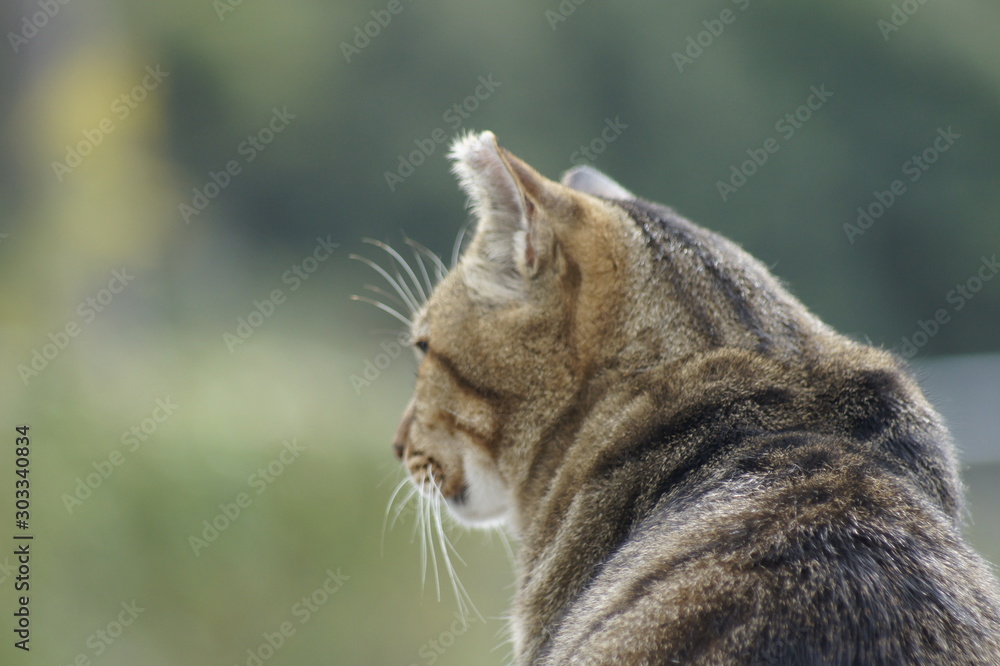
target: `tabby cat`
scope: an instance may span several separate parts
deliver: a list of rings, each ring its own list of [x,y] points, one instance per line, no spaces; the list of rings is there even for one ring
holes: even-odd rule
[[[889,353],[848,340],[822,323],[780,285],[764,266],[731,242],[693,224],[666,207],[640,199],[590,167],[576,167],[558,183],[547,180],[483,132],[456,139],[450,156],[477,218],[475,233],[461,257],[414,314],[410,333],[420,361],[415,391],[393,445],[416,487],[441,499],[466,524],[504,523],[519,539],[517,592],[511,624],[517,664],[1000,664],[1000,589],[989,566],[961,538],[963,503],[954,450],[944,425],[900,360]]]

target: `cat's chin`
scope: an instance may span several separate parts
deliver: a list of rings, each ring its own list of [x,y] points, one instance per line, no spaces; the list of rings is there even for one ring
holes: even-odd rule
[[[462,523],[473,526],[490,527],[505,523],[510,512],[511,505],[510,494],[506,486],[492,465],[472,455],[466,455],[464,462],[464,468],[466,484],[459,496],[447,498],[446,503],[451,513]]]
[[[474,506],[462,499],[448,499],[445,503],[451,513],[458,521],[467,526],[487,528],[500,526],[506,524],[508,515],[508,507],[480,507]]]

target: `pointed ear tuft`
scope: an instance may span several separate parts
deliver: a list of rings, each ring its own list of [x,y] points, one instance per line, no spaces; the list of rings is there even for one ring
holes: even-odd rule
[[[552,184],[515,156],[499,146],[494,135],[489,131],[461,136],[453,143],[450,156],[454,161],[453,169],[478,219],[475,236],[463,259],[468,269],[467,274],[478,292],[493,300],[517,298],[523,296],[530,280],[543,268],[552,246],[552,235],[542,209],[553,202]]]
[[[469,199],[470,206],[480,220],[490,215],[504,217],[506,222],[516,224],[523,211],[522,194],[503,159],[495,135],[491,132],[485,131],[479,134],[467,133],[459,137],[453,142],[449,156],[454,162],[452,169]]]
[[[565,173],[562,179],[562,184],[578,191],[608,199],[629,200],[637,198],[615,181],[592,167],[584,165],[573,168]]]

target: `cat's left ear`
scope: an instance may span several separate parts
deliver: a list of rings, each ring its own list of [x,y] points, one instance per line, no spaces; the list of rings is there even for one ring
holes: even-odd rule
[[[563,185],[582,192],[607,199],[622,200],[632,200],[636,198],[634,194],[627,190],[615,181],[601,172],[587,165],[581,165],[573,168],[565,173],[561,181]]]
[[[516,290],[525,288],[524,279],[533,277],[543,270],[552,254],[555,233],[545,212],[557,207],[562,196],[559,186],[540,175],[531,167],[498,145],[496,138],[491,132],[469,134],[456,140],[451,151],[455,172],[478,218],[477,231],[470,250],[476,253],[480,261],[490,264],[498,280],[513,274],[520,278],[521,285],[511,283],[506,286]]]

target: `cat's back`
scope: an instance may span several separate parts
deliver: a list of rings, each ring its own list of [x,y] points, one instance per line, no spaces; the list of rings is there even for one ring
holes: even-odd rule
[[[988,566],[964,544],[951,521],[905,485],[854,454],[833,453],[840,447],[820,436],[798,436],[760,444],[775,447],[749,464],[759,469],[738,478],[719,480],[711,491],[670,500],[635,528],[627,542],[610,558],[561,624],[542,664],[618,664],[997,664],[1000,653],[1000,622]]]
[[[634,518],[623,539],[561,621],[541,663],[606,664],[1000,664],[1000,597],[988,565],[960,538],[960,492],[946,433],[930,408],[920,409],[919,389],[891,356],[847,343],[807,370],[800,358],[795,368],[747,353],[716,352],[690,362],[680,372],[686,398],[680,405],[662,406],[635,420],[645,423],[586,465],[600,493],[627,496],[632,513],[618,516],[617,525]],[[720,378],[710,376],[717,366],[730,369]]]

